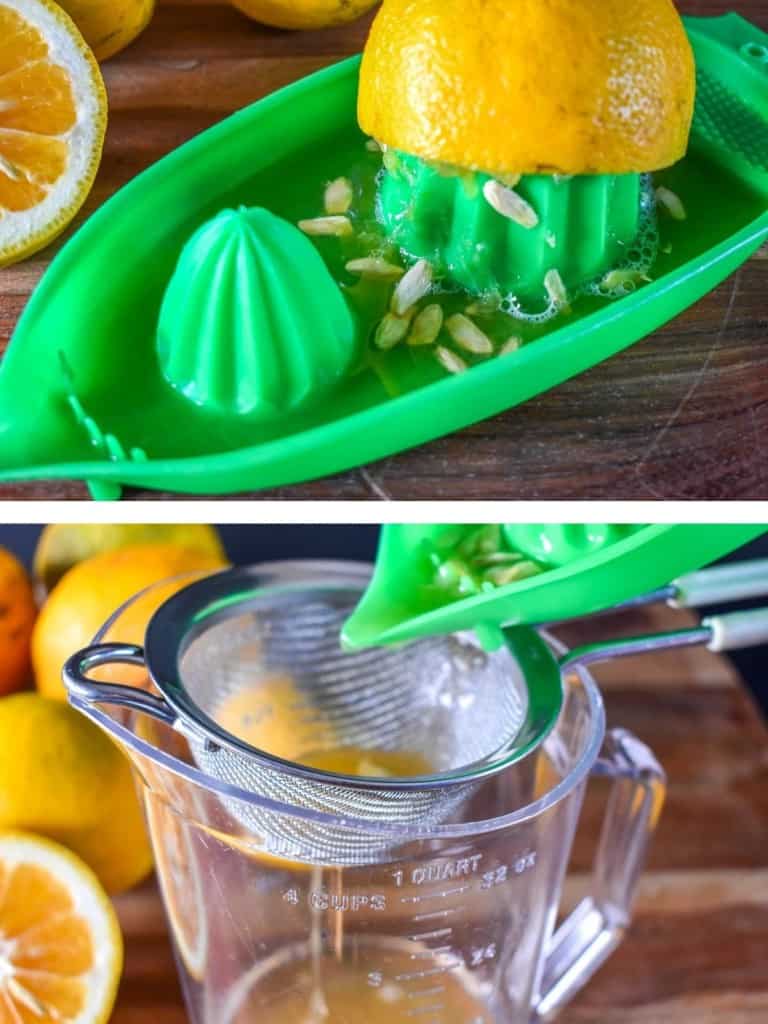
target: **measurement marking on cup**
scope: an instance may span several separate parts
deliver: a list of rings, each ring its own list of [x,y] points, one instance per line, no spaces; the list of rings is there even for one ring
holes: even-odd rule
[[[415,953],[410,954],[410,959],[431,958],[436,954],[444,954],[452,951],[452,947],[449,945],[439,947],[431,948]]]
[[[440,1013],[444,1008],[444,1004],[439,1004],[423,1007],[415,1007],[404,1012],[406,1016],[411,1017],[428,1013]]]
[[[470,889],[470,885],[464,885],[456,888],[430,893],[425,893],[420,895],[400,897],[401,903],[419,903],[427,899],[442,898],[446,898],[450,896],[462,894]]]
[[[441,975],[454,970],[460,969],[463,965],[463,960],[456,960],[455,962],[439,967],[432,968],[427,970],[408,972],[395,976],[395,981],[401,982]]]
[[[436,911],[427,912],[413,916],[413,923],[436,919],[444,918],[451,914],[458,913],[464,910],[464,905],[457,906],[446,908]]]
[[[446,988],[443,984],[424,989],[409,991],[406,994],[408,999],[416,999],[427,998],[445,992]]]
[[[407,937],[408,938],[413,941],[417,941],[429,939],[446,937],[452,934],[452,927],[445,928],[426,932],[413,934]]]
[[[419,886],[434,883],[444,883],[478,875],[483,856],[482,854],[476,854],[469,857],[446,861],[440,860],[420,864],[408,870],[402,869],[393,870],[392,874],[396,887],[401,887],[408,884]]]

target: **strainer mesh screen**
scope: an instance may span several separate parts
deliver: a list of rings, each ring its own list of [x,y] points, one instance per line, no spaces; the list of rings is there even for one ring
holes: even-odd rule
[[[270,602],[268,595],[207,622],[182,649],[179,662],[180,678],[191,700],[221,728],[234,734],[232,707],[248,710],[235,719],[244,725],[238,738],[251,743],[255,725],[261,751],[300,763],[302,756],[332,748],[420,752],[436,774],[458,770],[491,757],[516,736],[528,711],[527,687],[516,662],[506,648],[488,655],[470,635],[431,638],[403,647],[343,652],[338,638],[357,597],[346,592],[319,596],[311,591]],[[213,744],[190,734],[194,758],[207,773],[250,792],[300,808],[376,822],[429,827],[446,819],[473,788],[466,780],[449,780],[443,785],[401,787],[301,776],[224,744]],[[244,828],[261,833],[269,846],[309,858],[348,863],[382,845],[382,839],[285,816],[239,801],[228,801],[228,811]]]

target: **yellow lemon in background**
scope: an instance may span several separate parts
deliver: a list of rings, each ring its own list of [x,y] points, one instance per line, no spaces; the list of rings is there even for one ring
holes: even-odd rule
[[[74,21],[98,60],[104,60],[128,46],[146,27],[153,15],[155,4],[154,0],[60,0],[62,6]]]
[[[234,6],[252,18],[264,24],[287,29],[319,29],[353,21],[376,5],[379,0],[233,0]]]
[[[140,597],[120,616],[117,633],[110,633],[108,639],[128,643],[143,644],[146,626],[154,611],[166,600],[189,582],[188,578],[174,579],[185,574],[215,572],[226,565],[222,551],[204,551],[172,544],[142,544],[106,551],[78,563],[61,578],[46,601],[36,622],[32,638],[32,657],[35,680],[38,690],[47,696],[65,699],[66,693],[61,677],[62,666],[71,655],[92,642],[96,632],[121,605],[152,584],[162,583]],[[94,678],[142,686],[147,674],[141,669],[128,666],[112,666],[92,672]]]
[[[671,0],[546,0],[384,0],[366,44],[360,76],[359,119],[362,129],[382,143],[426,160],[497,174],[619,174],[658,170],[679,160],[686,151],[694,104],[695,74],[693,55],[681,20]]]
[[[0,0],[0,268],[38,251],[65,229],[87,198],[99,165],[107,118],[106,94],[97,62],[71,19],[58,5],[47,0]]]
[[[152,858],[129,761],[111,740],[81,714],[63,702],[43,698],[35,693],[20,693],[0,700],[0,828],[36,832],[61,843],[79,855],[93,870],[109,893],[119,892],[137,883],[151,870]]]
[[[100,553],[135,544],[168,543],[209,554],[224,561],[224,550],[215,528],[204,524],[81,524],[57,523],[48,525],[42,531],[35,552],[33,566],[34,575],[49,591],[67,571],[79,562]]]
[[[12,1024],[36,1021],[63,1024],[104,1024],[112,1011],[123,962],[123,944],[115,913],[96,877],[81,861],[59,845],[34,835],[14,833],[0,835],[0,880],[3,896],[0,908],[0,1021]]]

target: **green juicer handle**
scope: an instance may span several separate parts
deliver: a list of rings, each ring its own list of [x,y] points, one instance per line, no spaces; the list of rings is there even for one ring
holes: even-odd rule
[[[434,551],[448,559],[468,528],[464,525],[424,524],[387,524],[382,534],[374,574],[366,593],[343,628],[343,642],[350,647],[403,642],[417,637],[473,629],[489,651],[501,645],[500,625],[548,623],[595,614],[616,606],[677,598],[679,589],[693,591],[690,570],[721,558],[765,532],[765,524],[657,524],[641,526],[593,551],[587,546],[583,555],[516,582],[456,597],[435,589]],[[766,576],[766,585],[749,591],[768,594],[768,573],[763,573],[761,562],[754,573]],[[553,544],[560,539],[559,531],[547,538]],[[670,579],[682,581],[679,587],[669,587]],[[711,576],[707,591],[712,594],[715,585]]]

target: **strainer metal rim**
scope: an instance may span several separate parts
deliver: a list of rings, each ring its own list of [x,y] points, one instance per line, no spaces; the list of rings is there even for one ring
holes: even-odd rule
[[[546,739],[558,719],[563,703],[562,677],[544,641],[533,631],[517,628],[504,632],[509,651],[527,679],[535,670],[537,685],[530,693],[533,709],[540,704],[549,710],[527,740],[508,750],[510,744],[524,732],[524,726],[500,748],[480,760],[449,771],[400,779],[352,776],[303,766],[264,751],[229,733],[199,707],[187,693],[178,668],[180,654],[195,638],[194,625],[210,624],[226,608],[237,605],[244,611],[258,604],[258,595],[269,588],[272,596],[294,592],[341,593],[355,591],[370,579],[373,566],[360,562],[297,560],[234,568],[192,582],[163,603],[152,616],[146,630],[144,651],[147,668],[153,682],[177,716],[176,728],[200,741],[252,758],[265,767],[276,769],[306,780],[339,785],[353,789],[377,789],[392,792],[421,791],[475,782],[499,773],[521,760]],[[340,566],[349,571],[350,580],[328,582],[328,576],[338,577]],[[558,702],[550,699],[554,687],[560,693]],[[315,584],[308,574],[319,579]],[[536,669],[524,667],[535,663]]]
[[[364,832],[403,838],[403,841],[456,839],[495,833],[534,819],[560,803],[582,784],[590,772],[596,770],[606,731],[606,716],[602,696],[594,678],[586,667],[579,665],[570,670],[583,688],[593,726],[569,772],[537,799],[519,808],[492,817],[462,822],[420,827],[398,825],[323,812],[271,799],[222,781],[141,738],[131,729],[98,707],[70,693],[69,702],[112,735],[129,750],[148,759],[178,777],[226,798],[235,799],[296,818],[334,827],[340,826]],[[537,632],[545,643],[554,661],[568,652],[567,646],[542,627]],[[534,627],[521,627],[533,631]]]

